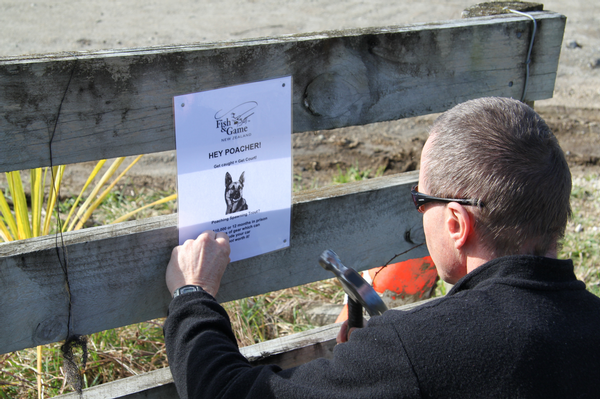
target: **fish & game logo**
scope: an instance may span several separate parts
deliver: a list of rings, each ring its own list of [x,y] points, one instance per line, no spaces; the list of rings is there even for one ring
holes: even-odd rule
[[[221,110],[217,112],[214,116],[216,123],[216,128],[219,132],[231,136],[221,140],[224,141],[231,140],[232,138],[238,138],[251,136],[249,129],[250,118],[259,104],[255,101],[249,101],[238,105],[225,112]]]

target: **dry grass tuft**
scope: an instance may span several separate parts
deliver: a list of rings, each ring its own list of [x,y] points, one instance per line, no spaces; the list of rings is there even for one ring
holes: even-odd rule
[[[239,345],[241,347],[307,330],[314,327],[310,322],[305,310],[308,305],[318,302],[341,303],[344,295],[343,290],[336,280],[331,279],[295,287],[225,303],[224,307],[228,313]]]

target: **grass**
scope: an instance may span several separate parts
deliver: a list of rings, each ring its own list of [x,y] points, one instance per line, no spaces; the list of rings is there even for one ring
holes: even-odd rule
[[[239,346],[245,346],[313,328],[305,309],[307,305],[314,302],[342,303],[343,292],[336,280],[326,280],[301,286],[230,302],[223,305],[229,314]],[[163,319],[159,319],[90,335],[88,344],[89,356],[84,378],[84,386],[88,387],[168,366],[162,332]],[[600,180],[596,174],[574,178],[572,196],[573,217],[568,226],[559,257],[573,259],[577,276],[587,284],[588,290],[600,296],[600,191]],[[0,398],[36,398],[35,348],[22,351],[0,355]],[[103,207],[94,219],[94,224],[106,223],[136,207],[149,203],[169,193],[156,192],[142,188],[137,189],[127,185],[108,196]],[[45,346],[42,377],[46,398],[71,391],[65,384],[60,353],[60,343]],[[339,180],[355,181],[368,177],[371,172],[352,167],[338,173]],[[174,212],[172,204],[138,216],[145,217]],[[436,296],[444,295],[447,289],[446,285],[438,284]]]
[[[331,279],[286,289],[226,303],[224,307],[228,313],[239,345],[241,347],[307,330],[314,327],[305,311],[307,305],[317,302],[342,303],[344,293],[337,280]]]
[[[574,178],[571,199],[573,215],[567,226],[565,237],[562,241],[562,248],[559,254],[560,258],[573,260],[577,277],[586,283],[588,290],[600,297],[600,178],[595,174]]]
[[[84,388],[168,366],[167,362],[162,331],[162,320],[155,320],[93,334],[88,337],[88,346],[89,354],[84,376]],[[33,348],[0,356],[0,398],[37,398],[36,369],[30,365],[35,365],[36,352]],[[46,397],[50,397],[71,391],[70,387],[66,386],[59,342],[44,347],[42,380]]]
[[[299,192],[308,189],[314,189],[318,188],[318,185],[316,181],[314,181],[308,185],[304,185],[302,176],[300,175],[294,175],[293,178],[293,182],[292,191],[295,192]]]
[[[333,177],[333,183],[337,184],[341,184],[351,182],[365,180],[370,178],[371,170],[369,169],[365,170],[361,170],[358,166],[357,163],[343,171],[338,164],[338,174]],[[386,167],[380,167],[376,172],[374,177],[378,177],[383,176],[384,171]]]
[[[101,208],[97,209],[94,215],[94,225],[102,225],[111,223],[121,217],[133,211],[172,195],[174,193],[160,190],[154,190],[143,187],[141,188],[126,185],[118,191],[111,192],[104,201]],[[153,207],[144,209],[134,215],[133,220],[142,219],[155,216],[170,214],[175,213],[176,201],[171,201],[166,203],[153,206]]]

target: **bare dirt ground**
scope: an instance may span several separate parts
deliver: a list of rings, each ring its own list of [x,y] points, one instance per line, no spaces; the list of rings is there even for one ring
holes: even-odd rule
[[[459,19],[463,9],[475,4],[472,0],[393,1],[385,0],[217,0],[182,0],[176,3],[156,0],[30,0],[0,0],[0,56],[69,51],[90,51],[109,48],[122,48],[230,40],[348,28],[397,25],[455,19]],[[568,19],[564,37],[554,95],[552,99],[536,102],[535,107],[554,130],[568,156],[574,175],[600,172],[600,14],[600,2],[579,0],[549,0],[544,3],[544,9],[563,13]],[[297,186],[308,188],[329,184],[333,176],[351,166],[370,171],[372,176],[381,167],[388,174],[417,169],[421,150],[434,115],[337,130],[295,134],[293,138],[294,173]],[[173,190],[176,186],[176,161],[174,152],[146,155],[130,173],[129,184],[163,190]],[[68,166],[62,195],[69,195],[82,185],[92,164]]]

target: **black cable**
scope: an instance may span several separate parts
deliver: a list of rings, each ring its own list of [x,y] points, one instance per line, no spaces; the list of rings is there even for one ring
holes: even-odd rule
[[[71,334],[72,306],[70,284],[68,270],[68,255],[62,232],[62,223],[60,217],[60,208],[58,203],[59,197],[60,187],[57,187],[55,208],[57,213],[57,230],[55,243],[56,253],[58,260],[64,275],[68,298],[67,336],[64,343],[61,347],[67,380],[80,395],[82,393],[83,379],[73,353],[74,348],[81,348],[82,352],[81,359],[81,367],[84,369],[87,361],[87,338],[80,336]],[[53,159],[52,146],[63,104],[65,100],[73,77],[79,63],[75,60],[71,73],[58,108],[57,114],[54,123],[49,142],[49,152],[52,187],[52,191],[56,186],[55,176],[53,172]]]

